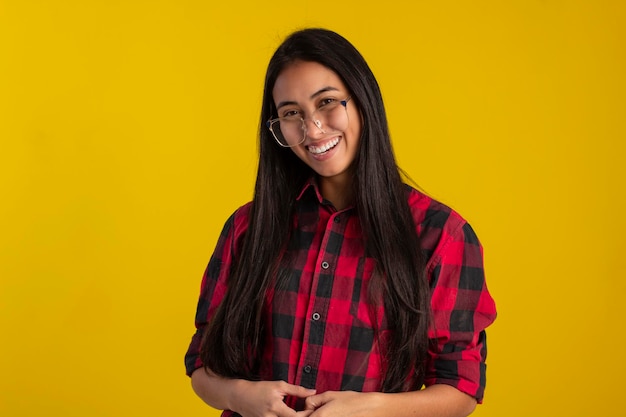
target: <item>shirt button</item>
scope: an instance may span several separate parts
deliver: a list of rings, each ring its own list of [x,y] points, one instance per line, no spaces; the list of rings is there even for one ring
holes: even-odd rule
[[[313,313],[312,318],[314,321],[318,321],[320,318],[321,317],[319,313],[315,312],[317,313]]]
[[[309,373],[311,373],[312,369],[313,368],[309,365],[306,365],[304,368],[304,372],[308,374]]]
[[[336,223],[340,223],[341,220],[339,216],[338,216],[334,218],[334,222]]]
[[[328,269],[329,267],[329,263],[325,261],[324,260],[321,265],[323,269]]]

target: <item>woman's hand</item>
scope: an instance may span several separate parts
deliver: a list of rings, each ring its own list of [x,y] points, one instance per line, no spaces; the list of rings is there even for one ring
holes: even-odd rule
[[[307,397],[305,401],[305,410],[311,413],[306,417],[385,417],[390,416],[451,417],[465,417],[472,413],[477,404],[475,399],[448,385],[436,384],[422,390],[399,393],[385,393],[373,392],[365,393],[349,391],[328,391],[320,394]]]
[[[285,404],[284,399],[287,395],[302,398],[306,398],[315,394],[315,390],[307,389],[300,386],[289,384],[283,381],[252,381],[240,380],[238,389],[233,394],[233,398],[232,405],[230,409],[240,414],[244,417],[308,417],[312,412],[312,410],[306,410],[301,412],[297,412]]]
[[[306,398],[315,394],[315,390],[305,388],[301,386],[289,384],[283,381],[251,381],[240,379],[231,379],[218,376],[203,368],[199,368],[191,376],[192,386],[197,395],[213,408],[224,410],[230,410],[238,413],[244,417],[307,417],[313,412],[309,410],[297,412],[285,404],[284,399],[287,395],[301,398]]]
[[[377,409],[381,409],[383,415],[389,415],[380,407],[383,407],[383,396],[386,394],[376,393],[365,393],[350,391],[328,391],[321,394],[308,397],[305,402],[305,410],[312,412],[311,417],[332,417],[336,416],[347,417],[359,417],[380,415]]]

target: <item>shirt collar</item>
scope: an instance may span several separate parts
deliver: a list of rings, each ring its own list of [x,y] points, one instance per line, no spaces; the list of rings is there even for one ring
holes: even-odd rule
[[[300,201],[310,188],[312,189],[316,196],[319,203],[321,204],[324,200],[320,192],[315,176],[311,176],[304,184],[301,190],[296,199],[298,201]]]
[[[324,199],[320,192],[316,176],[311,176],[304,184],[301,191],[296,198],[296,201],[300,201],[309,193],[314,192],[316,199],[319,204],[332,207],[332,203],[329,201]],[[348,211],[354,208],[353,204],[340,211]]]

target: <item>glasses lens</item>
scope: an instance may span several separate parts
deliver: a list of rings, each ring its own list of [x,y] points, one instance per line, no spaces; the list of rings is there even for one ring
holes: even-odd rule
[[[281,146],[288,147],[293,147],[303,142],[305,137],[304,135],[303,122],[301,118],[282,118],[271,121],[270,128],[274,136]]]

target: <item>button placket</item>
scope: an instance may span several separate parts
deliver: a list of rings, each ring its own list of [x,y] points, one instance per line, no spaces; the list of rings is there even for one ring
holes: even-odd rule
[[[305,324],[304,342],[306,347],[301,356],[299,362],[300,383],[304,386],[310,385],[314,387],[317,376],[318,368],[324,348],[324,338],[329,299],[332,295],[332,291],[334,279],[334,271],[337,266],[340,246],[346,226],[346,219],[342,216],[334,216],[330,221],[325,223],[326,230],[317,250],[317,267],[314,273],[310,296],[310,301],[308,313],[308,319]]]

